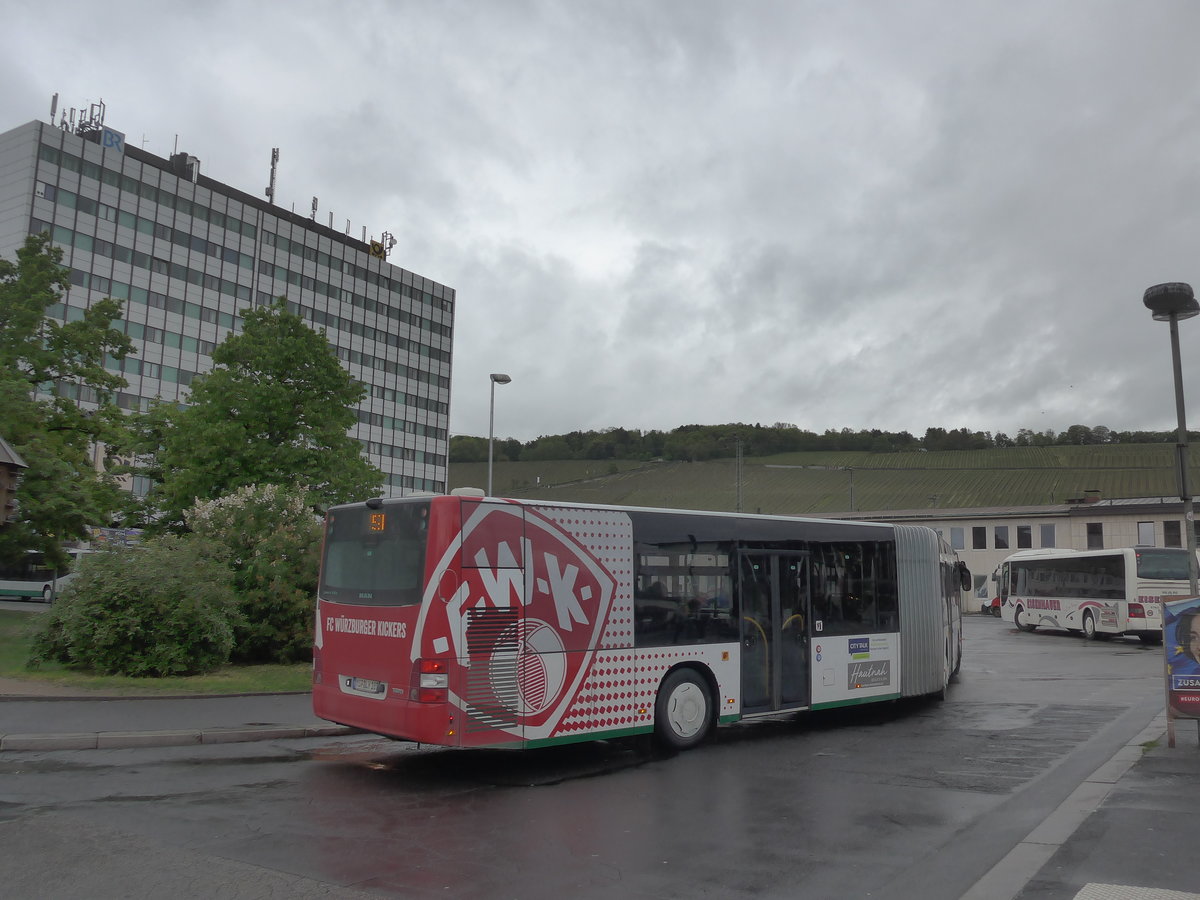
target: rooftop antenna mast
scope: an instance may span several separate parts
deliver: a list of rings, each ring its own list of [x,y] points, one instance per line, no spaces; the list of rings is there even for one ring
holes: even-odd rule
[[[85,137],[91,134],[97,134],[103,129],[106,109],[104,102],[101,98],[98,103],[90,103],[86,115],[82,109],[79,112],[79,121],[75,131],[78,136]]]
[[[268,201],[273,205],[275,204],[276,192],[276,180],[279,157],[280,152],[278,148],[273,148],[271,156],[270,179],[269,184],[265,191]]]
[[[81,109],[61,107],[61,120],[57,126],[63,130],[71,132],[81,137],[86,137],[97,134],[104,128],[104,123],[106,108],[105,102],[101,98],[98,103],[90,103],[87,109]],[[55,93],[52,97],[50,118],[51,124],[55,124],[55,117],[60,114],[59,99],[59,94]]]

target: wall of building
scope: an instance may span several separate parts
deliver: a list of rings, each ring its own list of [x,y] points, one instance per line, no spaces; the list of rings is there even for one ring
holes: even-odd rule
[[[10,259],[27,234],[48,229],[71,271],[71,290],[51,313],[66,322],[80,317],[91,303],[108,295],[125,301],[125,327],[137,351],[119,366],[128,384],[117,402],[127,409],[146,409],[152,400],[184,401],[191,378],[210,369],[212,349],[240,325],[242,310],[285,296],[291,308],[324,333],[348,371],[367,386],[367,396],[357,408],[359,422],[351,431],[387,478],[386,494],[445,489],[455,292],[371,254],[369,245],[209,178],[195,158],[163,159],[134,148],[117,149],[36,121],[0,135],[0,252]]]
[[[33,129],[25,128],[0,134],[0,248],[10,260],[15,249],[21,246],[28,234],[36,169],[36,154],[37,134]]]
[[[994,596],[994,586],[989,578],[1007,556],[1019,550],[1051,547],[1080,550],[1144,545],[1181,547],[1186,545],[1185,521],[1181,501],[1169,498],[1147,498],[1039,507],[941,511],[935,509],[894,514],[883,511],[862,514],[862,518],[920,524],[934,528],[956,551],[972,572],[976,585]]]

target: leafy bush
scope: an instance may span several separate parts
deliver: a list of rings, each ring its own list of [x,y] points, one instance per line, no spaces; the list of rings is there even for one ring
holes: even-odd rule
[[[233,630],[238,614],[228,569],[199,553],[196,544],[167,535],[134,548],[119,548],[87,555],[79,564],[78,575],[57,600],[34,638],[30,665],[52,660],[103,674],[138,676],[188,675],[208,672],[228,662],[233,642]]]
[[[240,662],[292,662],[310,660],[321,534],[320,520],[307,505],[304,487],[268,484],[245,487],[218,500],[197,503],[185,518],[204,553],[224,563],[231,570],[242,622],[235,627],[233,659]]]

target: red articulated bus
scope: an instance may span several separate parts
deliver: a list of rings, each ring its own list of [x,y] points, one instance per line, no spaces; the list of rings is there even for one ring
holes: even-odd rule
[[[725,513],[558,504],[468,496],[424,496],[373,500],[331,508],[327,517],[315,630],[313,704],[318,717],[393,738],[454,747],[530,747],[653,733],[670,748],[685,749],[702,741],[712,727],[755,716],[943,693],[961,658],[961,588],[970,575],[933,531],[924,527]]]

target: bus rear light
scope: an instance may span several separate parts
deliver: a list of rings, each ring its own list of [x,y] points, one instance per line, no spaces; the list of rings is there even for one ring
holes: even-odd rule
[[[1129,618],[1145,618],[1145,610],[1143,604],[1130,602],[1128,606],[1128,614]]]
[[[429,703],[447,702],[448,698],[448,667],[445,660],[435,659],[419,659],[416,663],[416,679],[417,687],[414,693],[416,702]]]

